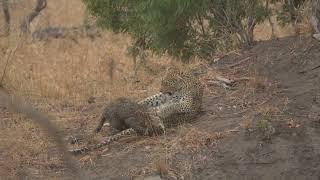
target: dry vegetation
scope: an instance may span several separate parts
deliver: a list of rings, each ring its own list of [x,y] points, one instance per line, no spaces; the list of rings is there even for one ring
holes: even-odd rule
[[[103,104],[115,98],[122,96],[129,96],[135,99],[139,99],[157,92],[160,78],[168,64],[174,63],[182,67],[180,63],[174,61],[168,57],[158,57],[149,55],[146,63],[140,66],[137,77],[134,77],[133,62],[126,50],[130,42],[130,37],[110,32],[103,32],[102,37],[95,40],[87,39],[53,39],[43,42],[32,41],[30,37],[20,36],[18,32],[19,23],[31,8],[34,1],[29,1],[17,1],[11,8],[12,24],[10,37],[0,37],[0,73],[2,74],[8,58],[7,70],[4,79],[4,85],[13,95],[17,95],[31,102],[36,108],[49,113],[57,117],[55,122],[62,130],[82,128],[88,131],[96,124],[95,120]],[[56,175],[53,179],[61,177],[59,169],[63,169],[59,156],[54,153],[55,149],[49,138],[45,136],[35,124],[20,115],[7,112],[2,109],[5,113],[0,114],[0,177],[6,177],[15,179],[27,172],[39,177],[44,177],[49,174],[49,169],[55,171]],[[59,26],[68,27],[80,25],[84,22],[84,7],[79,0],[56,0],[48,2],[48,6],[32,24],[31,30],[49,26]],[[198,151],[200,146],[214,144],[220,135],[203,133],[193,128],[187,131],[179,130],[180,136],[169,141],[157,142],[157,144],[165,143],[161,150],[169,158],[168,148],[173,151],[177,148],[188,148],[192,151]],[[257,91],[268,88],[267,80],[252,73],[248,77],[252,77],[246,84],[246,93],[236,92],[243,94],[240,100],[238,94],[234,96],[230,95],[230,99],[245,105],[248,99],[246,95],[251,96]],[[163,160],[160,155],[150,167],[168,176],[172,173],[167,159]],[[268,39],[271,33],[269,23],[257,27],[255,34],[257,39]],[[294,33],[293,28],[280,29],[277,25],[276,36],[280,37]],[[94,165],[91,155],[80,159],[84,163]],[[96,105],[88,105],[88,99],[95,97]],[[186,163],[182,172],[190,173]],[[191,66],[196,66],[202,63],[196,60]],[[275,110],[271,109],[258,109],[262,112]],[[147,146],[152,146],[152,140],[148,139]],[[138,173],[133,170],[132,174],[141,174],[141,168]],[[212,91],[212,95],[220,95],[216,92]],[[221,73],[212,71],[215,75]],[[10,51],[14,51],[10,58]],[[0,25],[3,21],[0,16]],[[210,79],[211,74],[206,74]],[[139,141],[142,145],[145,141]]]
[[[18,93],[24,96],[63,100],[76,104],[84,101],[90,97],[107,97],[114,98],[128,94],[131,94],[136,98],[154,92],[153,86],[140,88],[132,94],[132,90],[136,89],[133,77],[133,61],[127,54],[126,49],[131,39],[122,35],[117,35],[110,32],[104,32],[103,37],[93,41],[89,39],[78,39],[76,42],[71,39],[54,39],[44,42],[34,42],[28,37],[20,37],[14,32],[10,37],[1,39],[2,57],[6,55],[19,44],[18,48],[10,59],[5,79],[6,86],[15,93]],[[57,1],[54,3],[49,3],[48,8],[35,21],[32,25],[31,29],[36,29],[47,26],[68,27],[81,25],[84,17],[84,8],[80,1]],[[17,25],[24,16],[32,3],[17,4],[12,13],[13,20],[13,24]],[[161,72],[161,66],[168,62],[167,58],[151,58],[158,64],[146,65],[155,75]],[[138,78],[143,85],[148,85],[154,81],[154,76],[147,74],[147,76],[141,67],[141,71]],[[4,58],[0,63],[3,68],[6,62]],[[11,29],[18,29],[18,27],[14,27]],[[72,7],[72,11],[68,10]]]

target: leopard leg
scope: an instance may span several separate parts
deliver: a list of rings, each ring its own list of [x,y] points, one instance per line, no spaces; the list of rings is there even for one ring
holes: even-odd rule
[[[179,114],[183,113],[187,114],[189,113],[193,113],[193,109],[192,107],[191,100],[187,99],[182,99],[176,102],[173,102],[165,104],[159,107],[158,111],[157,112],[158,116],[162,119],[165,119],[175,114]]]
[[[83,154],[90,151],[98,149],[104,146],[109,145],[114,142],[122,138],[123,137],[134,134],[137,132],[132,128],[130,128],[125,130],[124,130],[116,134],[105,139],[105,140],[98,144],[91,146],[87,146],[80,148],[68,151],[70,152],[74,155]]]
[[[170,102],[171,96],[172,95],[165,93],[160,93],[153,95],[146,98],[138,102],[138,104],[145,105],[148,107],[157,107],[168,102],[169,100]]]

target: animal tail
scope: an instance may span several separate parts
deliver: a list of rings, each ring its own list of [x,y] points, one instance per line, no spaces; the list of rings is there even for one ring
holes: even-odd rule
[[[123,137],[134,134],[136,134],[136,132],[133,128],[129,128],[129,129],[124,130],[116,134],[105,139],[105,140],[98,144],[91,146],[87,146],[80,148],[68,151],[70,152],[74,155],[84,154],[84,153],[98,149],[102,147],[110,144],[122,138]]]

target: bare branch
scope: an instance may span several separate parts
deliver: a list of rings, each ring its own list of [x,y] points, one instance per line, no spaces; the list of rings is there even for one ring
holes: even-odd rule
[[[10,32],[10,15],[8,3],[8,0],[2,0],[1,3],[2,1],[2,6],[4,15],[5,23],[5,36],[8,36]]]
[[[272,14],[272,12],[270,8],[270,0],[266,0],[266,4],[265,6],[267,13],[268,11],[267,16],[268,20],[271,27],[271,39],[274,39],[275,37],[275,25],[271,18]],[[269,10],[270,12],[270,13],[268,12]]]
[[[29,32],[30,23],[32,22],[34,18],[38,16],[43,9],[46,8],[47,4],[47,1],[45,0],[37,0],[36,5],[36,6],[30,14],[25,18],[21,24],[20,28],[22,32],[27,33],[25,32]]]
[[[16,45],[13,49],[11,49],[6,58],[6,62],[1,76],[0,83],[0,87],[3,86],[3,82],[6,75],[6,74],[10,60],[11,60],[13,55],[14,55],[16,51],[19,47],[21,44],[23,39],[21,35],[20,33],[18,41]]]

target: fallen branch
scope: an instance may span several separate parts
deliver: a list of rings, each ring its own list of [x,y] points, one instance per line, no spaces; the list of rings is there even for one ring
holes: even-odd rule
[[[246,77],[240,78],[235,79],[233,80],[223,77],[219,76],[217,76],[213,79],[205,79],[207,80],[209,84],[215,84],[221,86],[226,89],[230,89],[236,82],[243,81],[247,81],[251,79],[251,78]]]
[[[225,83],[224,83],[220,81],[215,80],[211,80],[207,82],[210,84],[215,84],[219,86],[221,86],[225,89],[230,89],[231,87]]]
[[[235,82],[234,81],[220,76],[216,76],[215,79],[228,85],[231,85]]]
[[[227,78],[222,77],[220,76],[216,76],[213,80],[211,79],[208,80],[208,84],[215,84],[221,86],[225,89],[230,89],[234,82],[234,81]]]
[[[249,60],[250,60],[251,57],[248,57],[244,59],[239,61],[240,62],[237,62],[228,66],[228,68],[232,68],[241,64]]]
[[[49,39],[61,39],[69,37],[70,38],[88,37],[91,39],[94,39],[101,36],[101,34],[98,28],[94,25],[90,26],[86,25],[82,25],[82,26],[73,27],[69,28],[61,27],[48,27],[34,31],[32,34],[32,38],[35,40],[41,41],[45,41]]]
[[[248,81],[252,79],[253,78],[246,77],[242,77],[244,78],[238,78],[234,79],[234,82],[244,81]]]

